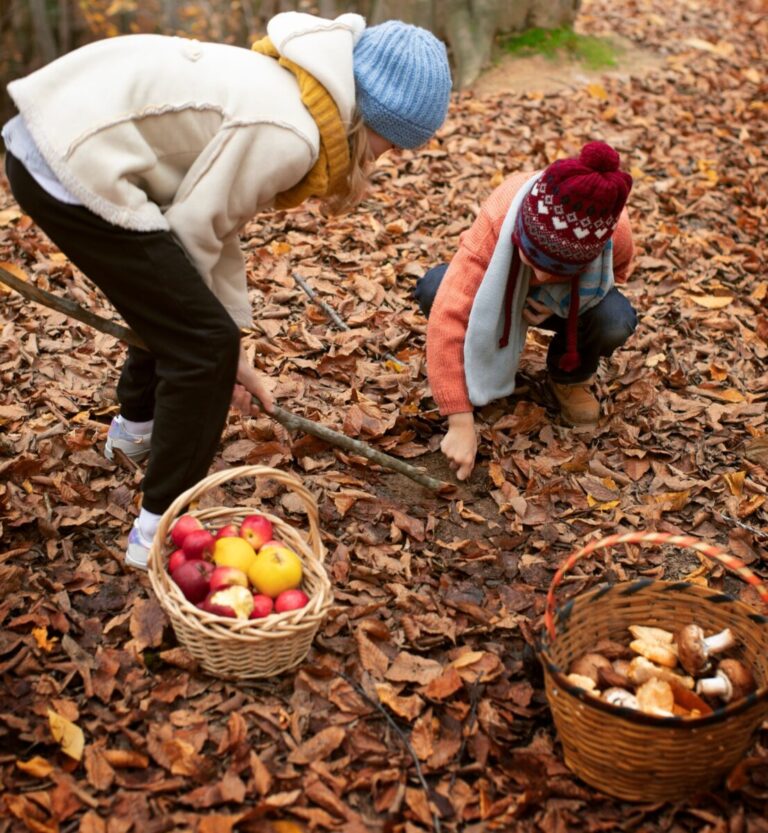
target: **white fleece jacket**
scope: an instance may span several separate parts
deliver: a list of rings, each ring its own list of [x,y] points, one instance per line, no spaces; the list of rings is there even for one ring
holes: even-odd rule
[[[7,87],[40,152],[63,186],[95,214],[116,225],[138,231],[169,230],[175,235],[206,282],[240,327],[252,325],[245,270],[237,235],[242,226],[260,210],[270,207],[276,195],[298,183],[314,165],[319,151],[319,132],[301,99],[295,77],[274,60],[243,48],[156,35],[129,35],[90,43]],[[352,57],[354,44],[366,25],[362,16],[348,13],[330,21],[295,11],[274,16],[267,30],[278,51],[310,72],[331,93],[345,122],[351,122],[355,101]]]

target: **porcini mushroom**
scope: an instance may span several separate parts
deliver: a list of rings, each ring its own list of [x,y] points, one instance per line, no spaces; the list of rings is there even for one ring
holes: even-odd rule
[[[570,673],[590,678],[596,687],[599,683],[599,675],[600,669],[612,669],[610,660],[598,653],[591,652],[585,654],[573,661],[568,672]]]
[[[696,691],[699,695],[720,697],[724,702],[731,702],[742,698],[754,691],[757,687],[755,679],[751,671],[747,666],[735,659],[725,659],[720,662],[715,676],[698,680]]]
[[[706,638],[702,628],[693,623],[682,628],[677,635],[678,656],[681,664],[688,674],[696,676],[708,669],[710,655],[723,651],[731,647],[735,641],[731,631],[728,627],[716,634]]]
[[[614,706],[623,707],[634,709],[638,709],[639,705],[637,697],[625,689],[620,687],[612,687],[607,689],[602,693],[601,698],[606,702]]]
[[[637,656],[630,662],[628,670],[628,678],[634,685],[639,685],[653,678],[664,680],[671,683],[675,683],[687,689],[694,689],[694,679],[689,676],[684,676],[679,674],[667,667],[657,665],[647,659],[643,656]]]
[[[658,716],[673,716],[674,698],[672,688],[668,682],[653,678],[644,683],[637,689],[636,696],[640,710],[646,713]]]

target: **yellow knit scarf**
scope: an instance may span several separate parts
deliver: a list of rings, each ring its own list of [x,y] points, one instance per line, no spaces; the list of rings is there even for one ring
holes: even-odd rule
[[[295,186],[277,195],[274,206],[281,209],[294,207],[310,197],[324,197],[339,191],[350,168],[350,152],[346,129],[334,100],[322,84],[299,65],[280,55],[269,37],[265,36],[252,45],[252,50],[278,60],[279,64],[294,74],[298,82],[302,101],[318,126],[320,137],[320,148],[317,160],[313,167]]]

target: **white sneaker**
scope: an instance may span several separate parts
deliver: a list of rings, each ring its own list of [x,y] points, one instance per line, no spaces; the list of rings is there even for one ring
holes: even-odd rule
[[[131,433],[126,430],[120,416],[116,416],[111,422],[105,445],[105,456],[111,461],[115,460],[114,450],[120,450],[133,462],[140,462],[150,455],[151,432],[139,435]]]
[[[129,534],[128,543],[125,558],[126,565],[140,570],[147,571],[148,567],[148,558],[151,542],[146,541],[142,535],[138,527],[134,524]]]

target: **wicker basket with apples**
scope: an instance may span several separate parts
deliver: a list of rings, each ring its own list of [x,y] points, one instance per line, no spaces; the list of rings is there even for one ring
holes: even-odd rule
[[[304,659],[332,602],[331,586],[323,564],[325,553],[319,533],[317,504],[313,496],[295,476],[264,466],[244,466],[213,474],[177,498],[162,517],[149,556],[149,576],[153,588],[172,625],[180,644],[196,659],[202,669],[221,678],[255,679],[273,676],[294,667]],[[233,479],[245,477],[271,479],[298,495],[305,506],[308,528],[306,536],[279,517],[250,507],[189,509],[208,491]]]

